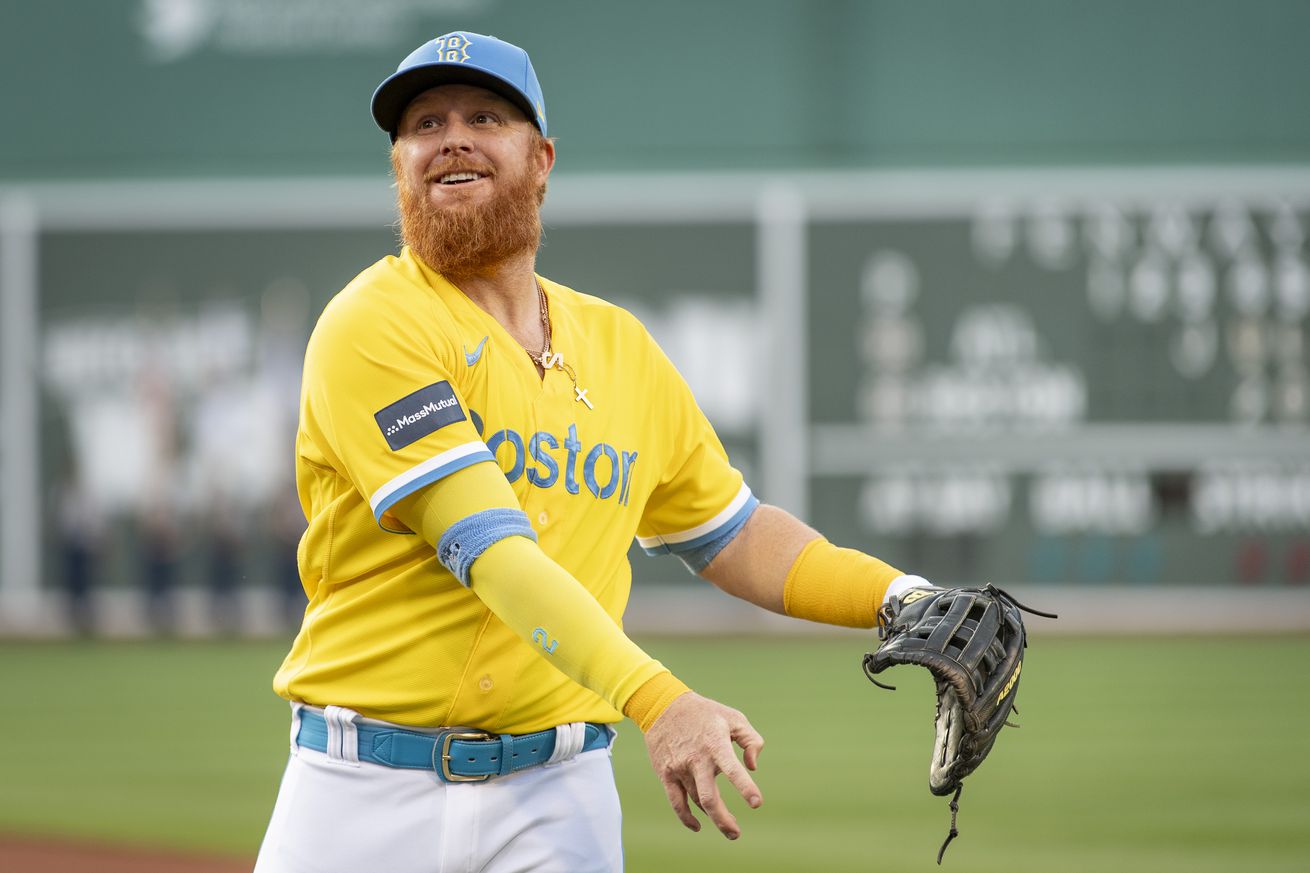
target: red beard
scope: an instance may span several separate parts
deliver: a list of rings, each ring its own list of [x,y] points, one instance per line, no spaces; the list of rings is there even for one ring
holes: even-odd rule
[[[539,210],[545,194],[545,184],[536,185],[526,170],[517,178],[495,176],[494,183],[497,187],[492,199],[484,205],[459,204],[438,208],[428,200],[426,186],[451,170],[471,169],[486,173],[489,168],[449,166],[425,174],[423,187],[416,189],[402,173],[393,149],[392,162],[397,183],[401,242],[410,247],[427,265],[449,278],[486,275],[494,272],[497,266],[510,258],[535,251],[539,247],[542,232]]]

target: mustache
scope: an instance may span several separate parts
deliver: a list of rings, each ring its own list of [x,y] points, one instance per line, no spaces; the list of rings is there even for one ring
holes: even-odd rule
[[[476,173],[485,177],[491,177],[495,175],[493,169],[487,166],[458,162],[452,162],[437,168],[431,169],[424,174],[423,179],[424,183],[439,182],[442,176],[452,173]]]

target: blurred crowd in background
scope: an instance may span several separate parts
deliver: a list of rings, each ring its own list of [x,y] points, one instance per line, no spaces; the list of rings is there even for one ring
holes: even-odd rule
[[[254,312],[240,301],[152,301],[146,312],[105,316],[84,314],[51,324],[43,343],[48,415],[57,427],[62,456],[47,504],[51,567],[63,577],[69,625],[83,634],[97,630],[97,593],[117,576],[137,579],[146,596],[144,616],[150,631],[167,634],[178,629],[178,591],[185,586],[205,591],[212,631],[235,634],[244,626],[239,592],[254,580],[273,591],[283,621],[297,624],[306,601],[296,566],[296,547],[306,524],[295,490],[293,462],[301,362],[310,325],[309,294],[301,285],[288,281],[268,287]]]

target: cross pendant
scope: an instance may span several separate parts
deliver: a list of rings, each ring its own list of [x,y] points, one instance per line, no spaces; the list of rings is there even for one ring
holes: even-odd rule
[[[594,405],[592,403],[587,397],[587,393],[589,389],[583,389],[576,385],[574,386],[575,394],[575,400],[584,403],[588,409],[594,409]]]

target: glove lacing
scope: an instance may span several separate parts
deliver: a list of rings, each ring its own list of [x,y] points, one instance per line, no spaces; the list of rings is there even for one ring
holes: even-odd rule
[[[1043,617],[1054,619],[1058,619],[1058,614],[1050,613],[1028,607],[1018,601],[1006,591],[989,583],[982,589],[1000,597],[1001,597],[1019,609],[1026,612]]]
[[[950,842],[959,834],[956,824],[957,816],[959,809],[958,801],[962,792],[963,785],[961,781],[957,786],[955,793],[949,805],[951,812],[951,821],[949,833],[946,839],[939,850],[937,857],[937,862],[940,867],[944,854]]]

